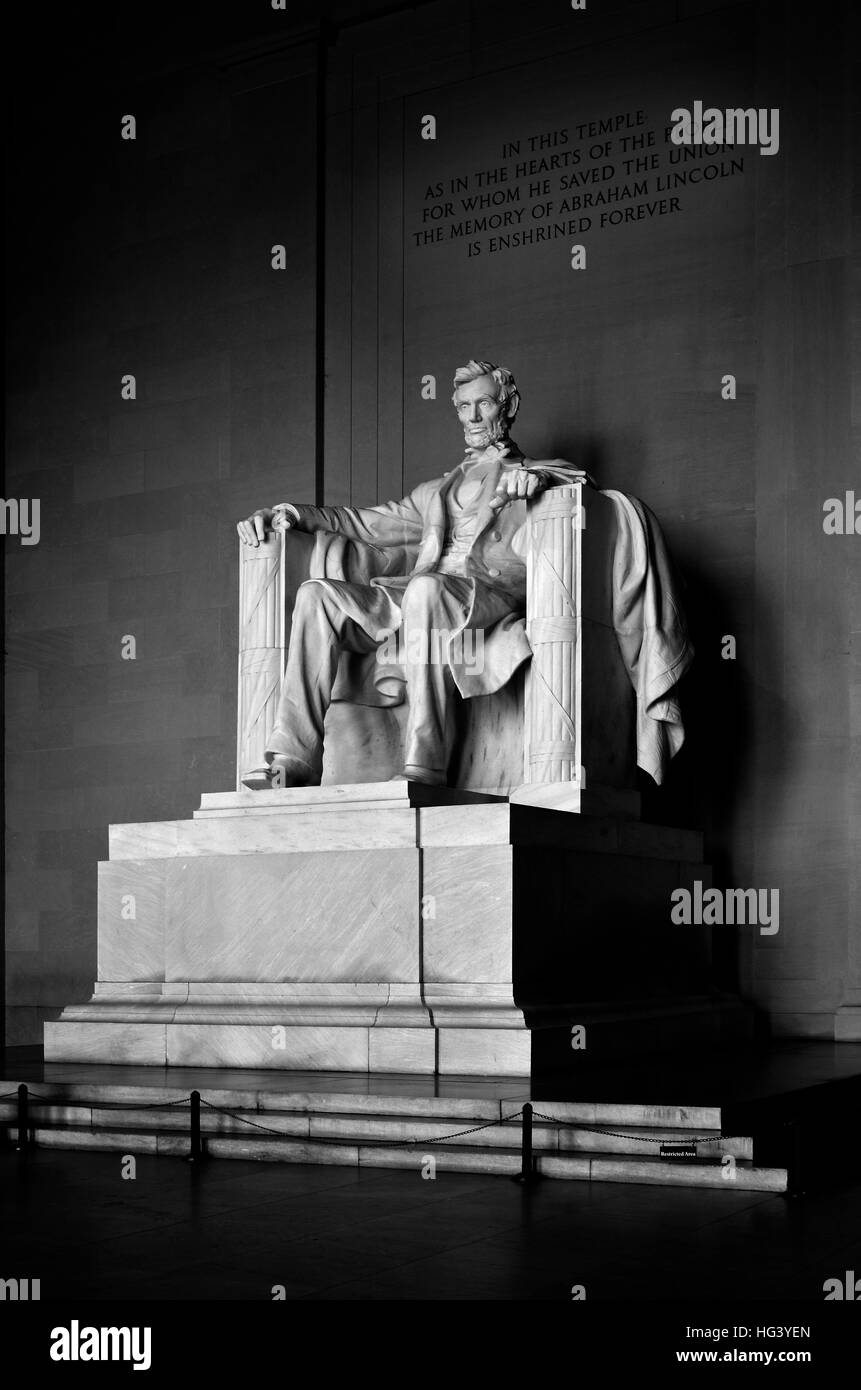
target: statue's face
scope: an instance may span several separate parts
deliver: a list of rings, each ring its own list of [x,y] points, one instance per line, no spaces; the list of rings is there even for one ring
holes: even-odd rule
[[[508,423],[497,393],[497,385],[492,376],[484,375],[456,388],[454,405],[463,427],[467,447],[480,450],[506,436]]]

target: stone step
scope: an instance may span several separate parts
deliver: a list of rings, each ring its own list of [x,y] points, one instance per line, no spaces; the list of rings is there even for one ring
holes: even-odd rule
[[[366,1167],[388,1167],[420,1170],[432,1156],[437,1170],[517,1176],[521,1168],[520,1148],[434,1145],[425,1153],[420,1146],[384,1145],[346,1140],[339,1143],[260,1135],[251,1137],[223,1134],[203,1139],[208,1157]],[[757,1168],[741,1160],[734,1166],[731,1181],[720,1161],[679,1163],[668,1159],[536,1152],[535,1171],[543,1177],[572,1180],[618,1182],[778,1192],[787,1190],[786,1170]],[[53,1127],[36,1124],[32,1132],[36,1146],[183,1157],[188,1153],[188,1134],[157,1132],[141,1129],[93,1130],[83,1126],[68,1125]],[[15,1138],[12,1126],[0,1123],[0,1132],[8,1139]]]
[[[537,1100],[531,1097],[528,1086],[501,1099],[467,1095],[433,1095],[402,1093],[387,1088],[383,1077],[376,1091],[361,1092],[329,1090],[229,1089],[196,1085],[203,1101],[221,1109],[236,1111],[337,1113],[425,1117],[435,1119],[489,1121],[518,1110],[531,1098],[537,1111],[567,1123],[681,1131],[685,1136],[696,1131],[721,1132],[722,1117],[720,1107],[664,1104]],[[32,1099],[87,1106],[130,1104],[138,1107],[188,1101],[190,1087],[63,1081],[28,1085]],[[20,1082],[14,1079],[3,1082],[4,1092],[14,1091]],[[0,1114],[10,1114],[15,1101],[7,1099]],[[403,1086],[403,1076],[394,1079]]]
[[[465,1122],[459,1118],[431,1119],[416,1115],[406,1117],[380,1112],[368,1116],[353,1112],[319,1113],[286,1110],[244,1111],[233,1105],[229,1115],[201,1106],[201,1131],[207,1134],[249,1135],[257,1126],[290,1136],[388,1144],[399,1140],[426,1143],[448,1140],[455,1146],[504,1148],[520,1140],[519,1118],[508,1124],[493,1124],[496,1117],[465,1124],[466,1133],[460,1138],[457,1127]],[[713,1132],[692,1133],[690,1128],[636,1127],[616,1131],[564,1128],[536,1120],[533,1127],[533,1149],[549,1153],[582,1152],[655,1157],[660,1144],[695,1138],[699,1157],[709,1159],[729,1154],[739,1160],[752,1160],[752,1141],[745,1137],[721,1139]],[[32,1120],[46,1128],[72,1126],[101,1131],[155,1129],[159,1132],[189,1131],[189,1107],[143,1109],[132,1104],[53,1104],[34,1107]],[[14,1104],[0,1103],[0,1120],[14,1121]],[[475,1122],[492,1126],[475,1132]]]
[[[226,815],[249,814],[271,811],[289,813],[308,809],[324,813],[347,808],[362,810],[390,807],[413,809],[429,806],[476,805],[508,802],[506,796],[448,787],[437,787],[397,777],[385,781],[346,784],[332,783],[315,786],[292,788],[273,788],[257,791],[243,790],[228,792],[202,793],[200,808],[194,816],[206,817]]]
[[[276,853],[365,851],[380,848],[416,848],[416,813],[409,808],[383,806],[338,807],[325,813],[325,825],[321,825],[321,812],[306,808],[266,815],[229,815],[204,819],[123,824],[109,827],[109,857],[111,861]]]
[[[419,840],[422,848],[504,844],[566,848],[584,853],[617,854],[699,864],[703,858],[703,835],[700,831],[649,824],[617,817],[567,813],[539,807],[506,804],[469,807],[457,806],[427,807],[419,811]]]
[[[205,855],[361,850],[379,848],[438,848],[507,845],[555,847],[583,853],[595,852],[702,865],[703,838],[700,832],[648,824],[619,818],[578,815],[479,797],[471,804],[415,806],[401,796],[316,804],[312,801],[284,802],[285,792],[246,793],[250,805],[238,794],[207,794],[193,819],[120,824],[109,826],[109,857],[111,861],[157,859]]]

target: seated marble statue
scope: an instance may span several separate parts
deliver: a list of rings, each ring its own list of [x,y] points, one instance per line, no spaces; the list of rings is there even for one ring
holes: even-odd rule
[[[248,787],[317,785],[322,777],[324,724],[343,654],[382,655],[373,668],[377,688],[408,702],[403,776],[430,785],[445,785],[453,737],[452,700],[497,692],[532,654],[522,621],[526,600],[526,504],[541,488],[586,478],[584,471],[562,460],[527,459],[509,434],[521,400],[511,371],[474,359],[455,373],[453,403],[464,432],[466,455],[454,470],[418,486],[404,499],[366,508],[326,507],[288,503],[260,509],[237,526],[240,539],[256,547],[270,529],[334,533],[382,554],[382,572],[362,583],[332,578],[308,579],[298,590],[276,720],[265,755],[266,764],[243,779]],[[390,635],[397,634],[398,662],[389,660]]]

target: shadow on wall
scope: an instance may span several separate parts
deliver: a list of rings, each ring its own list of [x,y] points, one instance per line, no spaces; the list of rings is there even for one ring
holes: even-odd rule
[[[637,773],[644,821],[704,830],[706,853],[716,887],[751,886],[756,722],[766,722],[775,741],[789,749],[799,730],[790,709],[766,686],[756,687],[754,673],[772,671],[780,659],[766,610],[751,584],[740,603],[711,569],[708,555],[685,546],[685,537],[653,503],[645,476],[641,480],[635,463],[648,455],[646,440],[630,437],[608,439],[560,434],[554,437],[547,455],[564,457],[583,466],[601,487],[617,488],[639,497],[656,512],[678,572],[695,659],[679,688],[686,738],[682,750],[672,761],[664,784],[658,788],[647,774]],[[734,932],[725,930],[716,934],[715,953],[718,977],[731,988],[736,976],[737,946]],[[788,759],[782,768],[771,769],[785,787],[791,770]],[[724,638],[736,638],[735,657],[731,656]]]
[[[787,706],[754,684],[754,671],[772,669],[776,649],[753,597],[744,616],[743,633],[739,633],[739,613],[702,559],[688,554],[680,564],[689,630],[697,655],[679,690],[686,732],[685,746],[672,763],[664,786],[659,788],[643,775],[643,815],[648,820],[702,829],[705,833],[705,859],[712,866],[714,887],[752,887],[755,810],[754,796],[757,723],[765,719],[782,744],[788,747],[796,732]],[[724,926],[713,931],[715,983],[730,990],[739,988],[740,929]],[[727,639],[734,636],[737,642],[736,657],[730,657]],[[756,667],[751,647],[756,633]],[[788,763],[781,771],[784,781],[789,771]]]

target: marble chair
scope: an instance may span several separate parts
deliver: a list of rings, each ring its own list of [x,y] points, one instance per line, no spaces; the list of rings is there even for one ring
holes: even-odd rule
[[[618,521],[612,503],[598,491],[580,482],[548,489],[529,504],[526,630],[534,656],[503,689],[493,695],[456,701],[457,739],[448,778],[449,786],[576,812],[587,806],[635,812],[635,697],[618,648],[612,613],[612,567]],[[320,548],[314,535],[294,531],[269,537],[258,549],[240,545],[240,601],[237,788],[248,770],[260,766],[274,719],[296,591],[305,578],[320,576]],[[406,704],[382,709],[334,700],[326,721],[323,785],[386,781],[401,769]]]

